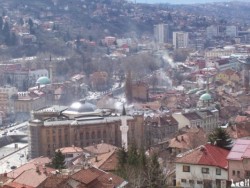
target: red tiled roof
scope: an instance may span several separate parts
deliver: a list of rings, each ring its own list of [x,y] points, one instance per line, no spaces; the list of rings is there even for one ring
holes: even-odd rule
[[[102,154],[92,158],[91,160],[90,158],[90,163],[95,167],[99,168],[105,171],[112,171],[116,170],[116,168],[118,164],[117,152],[115,151],[116,150],[112,151],[108,153]]]
[[[194,148],[198,146],[201,144],[205,144],[207,141],[206,133],[202,130],[204,129],[190,129],[189,132],[187,132],[183,134],[179,135],[174,138],[170,140],[169,141],[169,148],[176,148],[180,149],[189,150]],[[198,143],[199,145],[197,145]]]
[[[90,183],[96,179],[101,175],[105,173],[105,172],[99,170],[95,168],[91,168],[87,169],[81,170],[77,172],[71,176],[72,178],[73,179],[77,181],[85,184],[89,184]]]
[[[17,177],[17,178],[13,181],[18,183],[20,184],[24,184],[32,187],[36,187],[38,186],[47,178],[48,174],[42,171],[37,172],[36,169],[30,169],[25,171]]]
[[[59,151],[60,149],[61,153],[65,154],[68,153],[80,153],[84,151],[82,149],[78,147],[73,146],[71,147],[66,147],[58,149]]]
[[[235,118],[235,122],[238,123],[244,122],[247,121],[247,116],[243,116],[239,115]]]
[[[25,171],[32,169],[37,169],[38,166],[39,170],[40,171],[44,171],[44,166],[45,166],[51,162],[51,161],[52,160],[47,157],[40,156],[42,157],[35,158],[31,160],[27,163],[19,167],[8,173],[7,174],[8,177],[11,178],[15,179],[16,178]],[[46,167],[46,172],[50,174],[53,171],[55,171],[55,169],[48,167]]]
[[[12,182],[10,183],[6,185],[5,184],[3,188],[34,188],[34,187],[23,184],[21,184],[16,182]]]
[[[182,154],[178,157],[177,155],[176,163],[181,163],[192,164],[201,165],[214,166],[222,168],[227,169],[228,165],[227,158],[229,151],[221,148],[214,145],[208,144],[206,144],[188,152]]]
[[[67,183],[68,177],[69,176],[64,175],[66,176],[62,175],[53,175],[49,177],[42,183],[41,187],[46,188],[54,188],[58,187],[63,188],[61,187],[65,188]]]
[[[107,153],[109,152],[117,149],[117,147],[106,143],[103,143],[99,144],[88,146],[82,149],[84,149],[84,150],[93,154],[98,154],[96,155]]]

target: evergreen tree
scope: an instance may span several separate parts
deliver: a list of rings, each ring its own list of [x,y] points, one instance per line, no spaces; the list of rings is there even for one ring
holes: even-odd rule
[[[55,155],[53,159],[52,160],[52,167],[56,169],[61,169],[65,168],[65,164],[64,159],[65,161],[65,156],[62,154],[60,150],[59,149],[56,153],[55,151]]]
[[[119,149],[117,154],[118,156],[118,160],[119,168],[123,168],[124,166],[127,162],[127,154],[124,147],[120,148],[122,149]]]
[[[219,127],[215,129],[214,130],[208,137],[209,142],[211,142],[211,143],[216,145],[217,146],[225,149],[230,150],[232,146],[232,141],[229,135],[226,130]]]
[[[132,92],[132,79],[131,70],[129,70],[127,75],[126,75],[125,90],[126,98],[129,104],[130,103],[131,103],[133,99]]]

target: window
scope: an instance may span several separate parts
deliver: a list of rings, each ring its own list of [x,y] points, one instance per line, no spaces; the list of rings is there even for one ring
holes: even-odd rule
[[[205,174],[209,174],[209,168],[202,168],[202,173]]]
[[[203,184],[203,181],[197,181],[197,184]]]
[[[183,172],[190,172],[190,166],[185,166],[184,164],[183,168]]]
[[[83,133],[80,133],[80,138],[82,141],[83,137]]]
[[[216,175],[221,175],[221,169],[220,168],[216,168]]]
[[[181,179],[182,184],[183,183],[186,183],[186,179]]]
[[[250,171],[245,171],[245,174],[246,178],[250,178]]]
[[[95,132],[93,131],[91,135],[91,138],[94,139],[95,139]]]
[[[237,171],[237,176],[240,176],[240,171]]]
[[[194,184],[194,180],[189,180],[189,184]]]
[[[233,176],[235,176],[235,170],[232,171]]]

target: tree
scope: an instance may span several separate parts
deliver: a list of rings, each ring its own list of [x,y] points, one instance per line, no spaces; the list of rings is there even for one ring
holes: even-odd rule
[[[143,148],[139,149],[135,146],[137,145],[132,144],[128,149],[128,151],[123,150],[125,149],[120,149],[118,152],[118,169],[117,171],[118,175],[122,177],[130,182],[130,187],[147,188],[156,188],[160,187],[162,188],[166,186],[165,183],[165,179],[163,175],[162,170],[158,161],[158,158],[156,154],[154,154],[151,156],[147,156],[145,155],[145,151]]]
[[[146,168],[147,168],[146,175],[146,184],[148,188],[153,188],[164,187],[165,183],[165,179],[159,164],[157,155],[155,154],[153,154],[148,160]]]
[[[59,150],[55,152],[55,155],[53,159],[52,160],[52,167],[56,169],[61,169],[65,168],[65,164],[64,159],[65,161],[65,156],[62,154],[60,150]]]
[[[229,150],[231,149],[232,145],[232,141],[229,135],[226,130],[221,128],[222,127],[219,127],[215,129],[214,130],[208,137],[209,142],[210,142],[215,145],[222,148]]]

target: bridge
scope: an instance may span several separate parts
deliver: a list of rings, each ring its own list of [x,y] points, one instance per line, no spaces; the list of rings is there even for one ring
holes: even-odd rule
[[[14,142],[17,142],[24,138],[28,136],[28,133],[24,131],[18,130],[14,130],[16,131],[9,132],[6,136],[10,137]]]

